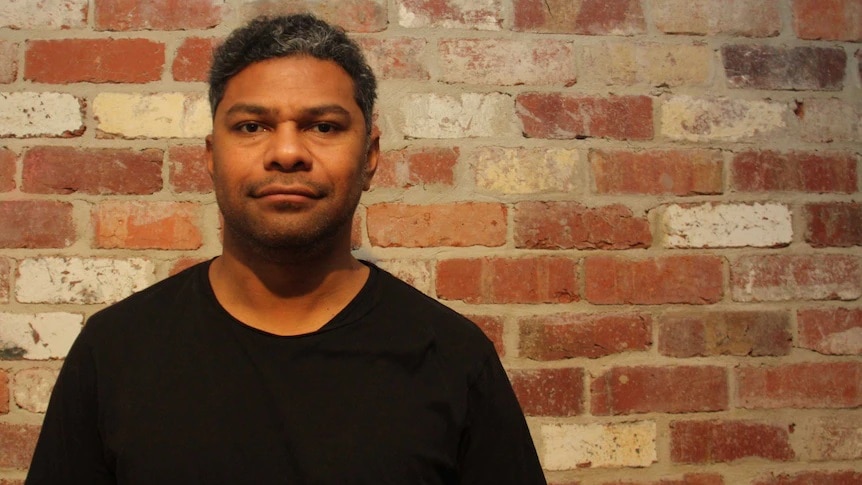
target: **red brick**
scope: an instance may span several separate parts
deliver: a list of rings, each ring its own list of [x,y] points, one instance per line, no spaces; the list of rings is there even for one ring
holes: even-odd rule
[[[144,39],[64,39],[56,40],[28,41],[25,62],[25,79],[36,82],[62,84],[82,82],[105,83],[109,82],[126,83],[144,83],[160,80],[165,61],[165,48],[163,44]]]
[[[454,185],[454,169],[460,153],[458,148],[421,147],[384,152],[380,158],[372,184],[373,188],[406,188],[436,184],[450,186]]]
[[[590,358],[597,358],[619,353],[648,350],[652,343],[652,320],[648,315],[626,314],[556,314],[544,316],[528,317],[520,321],[520,356],[531,360],[546,361],[583,357]]]
[[[0,414],[7,414],[10,409],[10,400],[9,377],[6,371],[0,369]]]
[[[0,303],[8,303],[9,301],[11,284],[11,264],[9,259],[0,257]]]
[[[145,2],[138,0],[101,0],[95,3],[95,29],[100,30],[120,31],[141,30],[180,30],[203,29],[217,26],[222,20],[222,14],[227,11],[224,0],[149,0]]]
[[[202,244],[202,235],[197,225],[200,211],[197,204],[182,202],[136,202],[113,201],[100,203],[94,211],[95,240],[93,245],[98,248],[159,249],[198,249]]]
[[[652,98],[645,96],[613,96],[605,98],[563,95],[552,93],[526,93],[518,96],[516,110],[524,128],[524,135],[530,138],[561,139],[570,139],[594,137],[627,140],[648,140],[654,138]]]
[[[730,265],[730,285],[734,300],[739,301],[831,300],[854,300],[862,297],[862,265],[857,257],[839,254],[774,254],[742,256]]]
[[[397,0],[396,5],[400,18],[400,24],[405,27],[422,27],[455,28],[487,30],[499,30],[503,20],[502,4],[501,0],[492,0],[480,2],[467,2],[428,0]]]
[[[709,463],[730,462],[747,458],[759,458],[775,461],[790,461],[796,457],[792,448],[788,429],[777,425],[744,421],[714,421],[673,421],[670,426],[671,450],[671,460],[675,463]]]
[[[0,147],[0,192],[6,192],[14,190],[16,186],[15,176],[17,168],[17,156],[15,153],[8,149]]]
[[[0,423],[0,469],[4,468],[11,469],[24,469],[29,466],[38,436],[40,430],[40,426],[36,425]]]
[[[862,41],[862,0],[793,0],[794,27],[798,37],[804,39],[840,40],[849,41]]]
[[[634,217],[631,210],[626,206],[616,205],[593,208],[586,207],[576,202],[549,202],[529,201],[516,204],[514,218],[514,235],[516,247],[532,249],[625,249],[650,247],[652,239],[648,220],[644,217]]]
[[[681,196],[709,194],[719,194],[723,192],[722,169],[723,161],[721,152],[710,150],[692,149],[690,150],[651,150],[635,152],[619,150],[594,150],[590,152],[590,164],[597,193],[603,194],[622,194],[677,195]]]
[[[19,44],[3,40],[0,40],[0,84],[5,84],[14,82],[16,80],[18,71],[18,52]]]
[[[566,303],[578,300],[576,273],[576,261],[563,257],[529,257],[516,259],[496,258],[474,259],[453,259],[438,261],[436,271],[436,291],[439,298],[450,300],[463,300],[469,303]]]
[[[833,355],[862,355],[862,309],[856,308],[826,308],[824,309],[807,309],[799,310],[797,314],[798,336],[798,345],[803,348],[810,349],[822,354]]]
[[[772,367],[744,367],[736,370],[738,384],[739,406],[745,408],[849,408],[862,405],[862,362],[829,362],[827,363],[809,363],[791,364]]]
[[[71,147],[54,147],[45,146],[30,149],[25,153],[23,163],[23,191],[33,193],[63,194],[80,193],[101,195],[116,194],[132,194],[141,195],[154,193],[162,189],[162,167],[163,151],[155,149],[147,149],[140,151],[125,149],[82,149]]]
[[[514,30],[530,32],[583,34],[592,35],[629,35],[646,33],[646,24],[640,1],[634,0],[516,0],[514,4]]]
[[[315,0],[294,0],[290,1],[276,0],[255,0],[243,3],[241,9],[242,17],[250,19],[261,15],[271,16],[294,13],[309,12],[333,24],[341,27],[350,32],[375,32],[385,30],[388,22],[386,4],[385,0],[343,0],[336,2],[331,2]]]
[[[718,474],[708,473],[686,473],[679,479],[661,479],[657,481],[648,480],[644,481],[633,481],[627,480],[623,481],[603,482],[602,485],[724,485],[724,480],[722,476]]]
[[[504,325],[502,320],[498,317],[483,315],[469,315],[468,318],[475,323],[492,342],[493,343],[498,355],[501,357],[505,356],[505,347],[503,339]]]
[[[543,39],[537,40],[493,38],[495,39],[442,39],[438,43],[441,73],[440,78],[442,82],[499,86],[536,85],[573,86],[577,81],[577,73],[575,63],[575,48],[570,40]]]
[[[603,256],[587,257],[585,264],[585,275],[586,281],[585,298],[593,304],[658,304],[673,303],[708,304],[718,302],[722,297],[723,259],[715,256],[673,256],[642,260],[628,260]]]
[[[792,474],[783,473],[777,475],[773,473],[766,477],[758,479],[752,485],[859,485],[862,481],[862,472],[852,471],[853,470],[831,471],[822,470],[824,471],[805,471]]]
[[[509,373],[513,389],[525,414],[531,416],[548,416],[567,417],[579,415],[583,412],[583,368],[556,368],[548,369],[514,370]]]
[[[502,246],[505,242],[507,227],[505,206],[493,203],[468,203],[438,205],[376,204],[367,208],[367,225],[369,237],[373,246],[390,247],[486,246],[491,247]]]
[[[640,367],[615,367],[593,379],[591,386],[591,413],[595,415],[620,415],[655,412],[668,413],[705,412],[727,410],[729,401],[727,372],[724,368],[711,366],[659,367],[638,366]]]
[[[804,211],[806,223],[805,241],[815,247],[849,247],[862,245],[862,203],[848,203],[830,202],[805,205]]]
[[[396,38],[365,38],[357,39],[362,48],[368,62],[380,80],[404,79],[411,80],[427,80],[431,78],[429,72],[423,61],[423,52],[429,42],[425,39],[402,37]]]
[[[793,338],[789,314],[781,312],[753,311],[731,311],[727,312],[686,312],[665,314],[661,316],[659,323],[659,352],[663,355],[680,358],[701,357],[720,355],[749,356],[781,356],[788,355],[792,349]]]
[[[207,170],[205,148],[201,145],[191,145],[187,146],[174,146],[169,149],[170,171],[170,183],[174,191],[182,193],[188,192],[201,193],[207,193],[212,192],[213,187],[211,178]]]
[[[801,152],[780,153],[773,151],[749,151],[734,155],[731,167],[731,186],[738,191],[763,192],[784,191],[851,193],[857,191],[857,163],[855,157],[848,153],[837,153],[829,154]]]
[[[193,37],[185,39],[176,52],[172,66],[173,78],[178,81],[191,82],[200,82],[207,81],[211,62],[212,52],[215,46],[221,39]]]
[[[76,240],[76,232],[73,220],[73,208],[71,204],[53,201],[21,200],[17,201],[0,201],[0,219],[3,223],[0,227],[0,248],[62,248],[70,246]]]
[[[842,48],[813,47],[807,46],[790,48],[761,45],[751,45],[731,44],[722,47],[723,64],[730,87],[776,90],[822,90],[837,91],[842,89],[848,56]]]

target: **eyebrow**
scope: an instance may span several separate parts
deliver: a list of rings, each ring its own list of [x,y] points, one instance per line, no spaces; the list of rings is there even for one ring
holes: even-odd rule
[[[276,115],[278,110],[260,105],[248,103],[238,103],[231,106],[225,113],[227,116],[238,113],[244,113],[258,115]],[[315,117],[329,114],[350,117],[350,112],[343,107],[337,104],[325,104],[327,105],[313,106],[305,109],[301,112],[307,116]]]

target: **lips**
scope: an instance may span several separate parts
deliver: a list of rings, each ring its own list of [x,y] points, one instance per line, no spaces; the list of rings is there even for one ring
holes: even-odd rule
[[[323,197],[323,192],[317,188],[309,185],[301,184],[276,184],[264,185],[251,191],[252,198],[261,198],[273,196],[290,196],[303,197],[313,199],[318,199]]]

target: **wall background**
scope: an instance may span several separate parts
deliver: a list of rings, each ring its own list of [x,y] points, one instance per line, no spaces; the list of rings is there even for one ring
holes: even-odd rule
[[[116,299],[219,252],[219,219],[202,162],[203,142],[210,125],[204,81],[212,44],[255,14],[310,10],[356,34],[381,78],[379,117],[385,155],[374,187],[357,213],[356,250],[477,321],[497,344],[527,415],[551,484],[862,484],[862,203],[859,166],[862,142],[862,0],[351,0],[346,2],[206,0],[0,0],[0,485],[22,481],[57,369],[86,317]]]

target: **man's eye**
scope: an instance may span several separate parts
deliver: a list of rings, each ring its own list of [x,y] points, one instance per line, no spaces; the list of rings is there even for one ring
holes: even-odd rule
[[[336,131],[337,127],[335,125],[328,123],[319,123],[314,125],[313,129],[320,133],[330,133]]]
[[[238,125],[236,129],[241,132],[246,133],[256,133],[264,130],[260,124],[252,122],[246,122]]]

